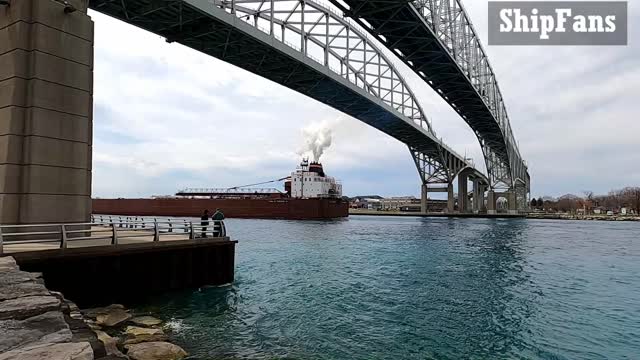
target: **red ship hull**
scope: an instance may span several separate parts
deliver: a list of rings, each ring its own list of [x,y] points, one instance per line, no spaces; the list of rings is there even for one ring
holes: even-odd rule
[[[211,212],[217,208],[221,209],[228,218],[294,219],[327,219],[348,217],[348,202],[338,199],[300,199],[292,198],[270,199],[197,199],[177,198],[175,199],[92,199],[93,214],[137,216],[164,216],[187,217],[199,217],[206,208]]]

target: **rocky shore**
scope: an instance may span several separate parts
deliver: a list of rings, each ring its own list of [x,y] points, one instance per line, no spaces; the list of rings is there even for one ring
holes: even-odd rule
[[[178,346],[169,342],[162,321],[146,314],[135,314],[116,303],[106,307],[81,310],[72,302],[64,298],[62,294],[47,289],[40,274],[21,271],[12,257],[0,257],[0,338],[0,360],[23,360],[30,359],[63,360],[120,359],[143,360],[180,360],[187,356],[186,352]]]

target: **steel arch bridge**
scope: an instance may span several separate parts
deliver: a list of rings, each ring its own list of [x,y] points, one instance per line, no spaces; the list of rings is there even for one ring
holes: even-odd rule
[[[164,37],[171,42],[177,42],[230,63],[292,89],[333,107],[403,142],[408,146],[424,184],[451,184],[456,176],[464,171],[470,179],[488,185],[488,179],[467,160],[438,139],[416,98],[394,65],[360,27],[318,2],[308,0],[91,0],[90,8]]]
[[[484,154],[487,169],[492,188],[503,188],[510,189],[524,186],[528,194],[530,182],[527,165],[520,154],[509,120],[505,105],[496,77],[472,24],[460,0],[329,0],[336,6],[384,44],[451,105],[472,128],[478,138]]]

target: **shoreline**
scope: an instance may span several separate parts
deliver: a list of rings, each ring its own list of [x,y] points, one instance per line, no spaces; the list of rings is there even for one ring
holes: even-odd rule
[[[3,331],[3,336],[0,340],[0,359],[29,359],[33,358],[54,359],[112,360],[117,359],[144,360],[157,358],[179,360],[188,356],[187,352],[172,341],[166,322],[153,316],[147,312],[132,311],[119,304],[113,304],[105,307],[82,309],[59,292],[48,290],[41,273],[22,271],[12,256],[0,257],[0,327]]]
[[[542,220],[564,220],[593,221],[640,222],[640,217],[634,216],[619,216],[597,215],[583,215],[561,214],[538,214],[534,213],[522,214],[508,214],[504,213],[492,214],[480,214],[440,213],[399,212],[393,211],[356,211],[350,210],[349,216],[370,216],[391,217],[395,216],[404,217],[439,218],[485,218],[494,219],[499,218],[503,219],[514,218],[539,219]]]

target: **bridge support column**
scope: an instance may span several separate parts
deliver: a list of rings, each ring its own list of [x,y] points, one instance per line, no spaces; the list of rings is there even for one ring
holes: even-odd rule
[[[455,209],[455,200],[454,195],[453,184],[449,183],[447,187],[447,212],[449,213],[453,213]]]
[[[0,223],[9,224],[60,222],[81,222],[89,220],[91,211],[92,108],[93,74],[93,22],[87,14],[87,0],[68,0],[67,5],[53,0],[10,0],[8,5],[0,5],[0,92],[0,188]]]
[[[428,211],[428,188],[426,184],[423,184],[421,188],[421,212],[423,213],[427,213]]]
[[[469,201],[468,196],[468,177],[467,173],[463,172],[458,175],[458,209],[460,213],[464,213],[468,211],[468,205]]]
[[[495,193],[492,189],[487,192],[487,203],[486,205],[488,214],[496,214],[496,200]]]
[[[480,202],[479,206],[479,210],[481,213],[485,213],[487,211],[486,202],[485,204],[486,198],[485,194],[487,191],[487,185],[480,185],[480,196],[479,198]]]
[[[482,192],[481,194],[481,187],[479,181],[479,179],[474,179],[473,182],[473,213],[477,214],[480,210],[480,203],[483,202],[483,198],[484,196]]]
[[[518,212],[517,193],[515,189],[505,193],[508,203],[508,210],[509,214],[517,214]]]

